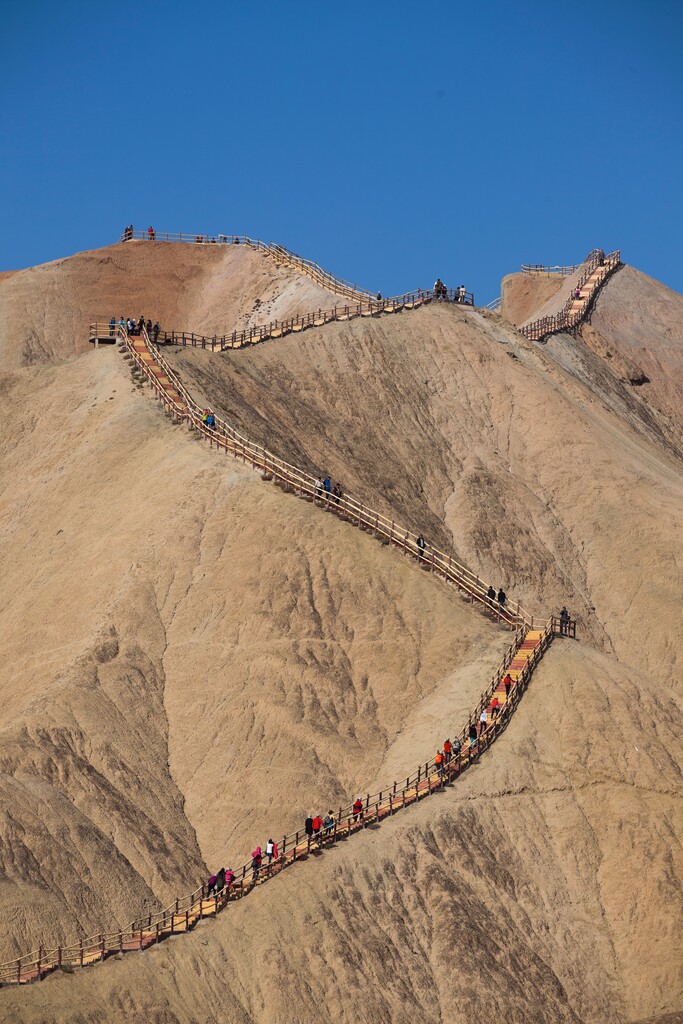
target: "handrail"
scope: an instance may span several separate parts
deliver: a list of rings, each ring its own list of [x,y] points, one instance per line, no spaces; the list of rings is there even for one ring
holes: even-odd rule
[[[443,295],[437,297],[433,290],[418,289],[397,297],[367,300],[351,305],[336,306],[325,310],[321,309],[303,314],[296,314],[288,318],[272,321],[267,324],[256,325],[226,334],[207,336],[187,330],[162,331],[159,335],[158,342],[185,347],[189,346],[218,351],[242,348],[268,340],[333,322],[347,321],[360,317],[371,317],[418,308],[434,301],[474,307],[474,294],[468,291],[462,292],[458,289],[447,289]],[[113,336],[109,321],[99,321],[90,325],[90,338]]]
[[[298,255],[286,247],[272,241],[267,243],[261,240],[253,239],[245,235],[206,234],[150,231],[126,229],[119,238],[119,242],[134,240],[171,242],[181,242],[197,244],[246,244],[272,257],[278,262],[287,264],[303,274],[310,277],[327,290],[358,300],[372,298],[372,293],[326,271],[316,263]]]
[[[539,274],[569,276],[581,267],[581,264],[566,266],[550,266],[539,264],[521,264],[521,272],[528,274]]]
[[[205,916],[217,914],[231,902],[249,893],[256,885],[268,881],[290,865],[364,829],[440,790],[455,780],[488,749],[506,727],[528,685],[532,673],[558,631],[558,621],[553,617],[530,645],[525,663],[519,672],[502,711],[481,728],[476,743],[468,743],[469,730],[489,703],[505,672],[524,642],[525,630],[519,630],[490,686],[471,715],[460,736],[460,751],[440,767],[432,757],[406,777],[405,785],[394,782],[375,794],[366,793],[359,811],[353,803],[340,808],[332,827],[323,829],[315,838],[300,830],[285,835],[280,842],[278,859],[255,872],[250,860],[236,871],[234,884],[210,897],[203,883],[191,893],[176,898],[170,906],[160,911],[149,913],[126,928],[110,932],[102,932],[50,950],[42,947],[0,965],[0,984],[19,984],[41,979],[54,970],[86,965],[129,950],[141,950],[178,930],[187,931]]]
[[[500,310],[502,303],[502,297],[500,296],[490,302],[486,304],[483,308],[491,311],[496,312]]]
[[[147,349],[184,403],[184,407],[173,402],[149,365],[137,353],[127,331],[117,326],[117,337],[122,340],[138,365],[175,418],[184,420],[217,447],[231,452],[272,478],[296,491],[302,496],[323,502],[325,507],[349,519],[359,527],[371,530],[405,552],[419,557],[425,566],[469,595],[472,603],[476,602],[510,628],[526,627],[533,628],[535,619],[519,603],[502,605],[488,598],[487,588],[478,575],[436,547],[429,546],[429,554],[421,554],[417,534],[397,524],[362,501],[347,493],[339,497],[321,490],[313,476],[277,457],[262,446],[254,444],[219,417],[215,417],[216,426],[212,430],[202,421],[203,411],[187,390],[175,371],[152,343],[144,326],[142,332]]]
[[[518,328],[521,333],[530,340],[540,340],[553,333],[572,329],[582,322],[588,314],[597,293],[611,273],[621,265],[620,251],[616,250],[606,255],[603,250],[595,249],[586,258],[583,264],[584,269],[577,281],[576,289],[580,291],[593,276],[593,282],[587,295],[581,297],[582,306],[578,309],[572,309],[577,300],[574,294],[568,298],[558,313],[546,316]]]
[[[93,935],[76,942],[48,950],[43,947],[0,965],[0,984],[37,981],[56,969],[85,965],[115,953],[144,948],[177,930],[186,931],[205,915],[216,914],[230,902],[248,893],[260,881],[267,881],[285,867],[307,856],[313,849],[320,850],[401,809],[437,791],[456,778],[491,745],[506,726],[528,684],[531,673],[558,631],[574,635],[568,624],[551,617],[530,640],[526,621],[517,605],[514,637],[489,685],[460,735],[460,751],[444,766],[437,766],[434,758],[420,764],[401,787],[397,781],[377,794],[366,794],[360,812],[354,804],[340,807],[334,826],[313,839],[299,830],[284,836],[279,845],[279,860],[247,878],[252,863],[246,862],[235,874],[235,884],[210,898],[203,884],[191,893],[178,898],[168,907],[132,923],[127,929]],[[358,526],[365,524],[381,535],[380,521],[389,522],[349,497],[323,493],[313,478],[254,446],[221,421],[218,430],[209,429],[200,417],[201,411],[174,372],[153,345],[143,327],[141,338],[153,362],[144,360],[127,331],[116,326],[117,335],[174,417],[187,421],[212,442],[246,458],[270,477],[293,483],[329,509],[358,516]],[[479,728],[477,741],[466,746],[470,727],[477,722],[516,656],[527,645],[514,685],[501,713]],[[418,550],[418,556],[435,571],[450,578],[438,563],[435,550],[425,558]],[[156,364],[185,405],[173,398],[153,369]],[[398,534],[392,538],[407,550],[410,535],[407,531],[402,541]],[[508,609],[498,607],[498,618],[509,621]],[[463,566],[457,568],[474,578]],[[392,536],[396,528],[391,522]]]

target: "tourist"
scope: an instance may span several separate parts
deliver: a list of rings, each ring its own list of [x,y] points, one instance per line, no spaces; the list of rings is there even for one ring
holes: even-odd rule
[[[269,838],[266,844],[265,852],[268,859],[268,865],[270,866],[274,858],[276,846],[272,839]]]
[[[225,879],[227,892],[229,892],[234,882],[236,877],[234,873],[231,868],[226,869]]]
[[[444,755],[441,751],[437,751],[434,759],[434,763],[440,778],[443,779],[444,769]]]
[[[323,822],[326,834],[330,834],[334,830],[335,820],[334,815],[332,810],[330,808],[324,818]]]
[[[148,337],[151,337],[152,333],[152,324],[151,319],[148,319],[146,323],[146,330]]]
[[[207,898],[211,896],[216,890],[217,880],[217,876],[218,875],[214,874],[209,877],[206,895]]]
[[[158,337],[160,332],[160,328],[158,322],[155,322],[152,331],[154,345],[158,344]]]
[[[569,627],[570,617],[568,611],[564,605],[560,613],[560,631],[561,635],[568,635],[569,631]]]
[[[331,486],[331,481],[329,476],[326,476],[323,482],[323,486],[326,496],[330,494],[332,489]]]
[[[317,477],[315,481],[315,492],[318,499],[322,498],[323,490],[323,483],[321,478]]]
[[[155,232],[152,226],[150,226],[147,232],[148,240],[155,240]]]
[[[470,723],[468,732],[469,738],[469,745],[471,749],[477,745],[478,740],[478,736],[477,727],[475,723]]]
[[[511,674],[507,673],[504,678],[503,682],[505,689],[506,701],[509,699],[512,682]]]
[[[258,845],[252,853],[252,861],[253,881],[255,884],[262,865],[262,858],[261,847]]]
[[[339,505],[342,497],[343,496],[341,487],[339,483],[337,482],[334,487],[333,492],[334,500],[337,505]]]
[[[113,337],[115,332],[116,326],[116,320],[114,315],[112,313],[109,323],[109,333],[110,337]]]
[[[218,893],[222,892],[225,887],[226,877],[226,870],[223,866],[219,871],[216,877],[216,892]]]
[[[495,590],[492,585],[490,585],[487,592],[487,596],[491,605],[496,599],[496,594]]]
[[[448,737],[444,742],[443,749],[445,757],[446,765],[450,762],[452,754],[453,747],[451,742]]]
[[[499,701],[498,697],[494,695],[491,702],[491,715],[492,721],[497,718],[499,711]]]
[[[453,756],[456,760],[460,754],[462,746],[461,741],[457,736],[453,743]]]
[[[126,322],[123,316],[121,316],[118,323],[119,329],[123,332],[125,332],[126,328]]]
[[[506,602],[506,595],[503,589],[501,587],[498,592],[497,599],[498,602],[501,607],[504,607]]]
[[[215,427],[215,417],[213,413],[209,412],[206,419],[206,424],[208,428],[213,430]]]
[[[577,301],[581,299],[581,291],[579,287],[577,287],[574,293],[574,297]]]
[[[440,300],[445,290],[444,285],[438,277],[434,284],[434,297]]]
[[[456,301],[460,304],[465,304],[466,300],[466,291],[465,286],[461,284],[457,290],[457,297]]]
[[[313,836],[313,818],[310,814],[305,821],[305,831],[309,839]]]
[[[482,733],[485,732],[488,726],[488,712],[486,708],[483,708],[479,720],[479,736],[481,737]]]
[[[418,550],[418,556],[422,561],[425,557],[426,543],[421,533],[417,539],[416,543]]]
[[[323,826],[323,819],[317,814],[313,819],[312,824],[312,829],[313,835],[316,839]]]
[[[358,820],[359,816],[362,822],[363,814],[363,803],[362,798],[358,797],[353,805],[353,819],[354,823]]]

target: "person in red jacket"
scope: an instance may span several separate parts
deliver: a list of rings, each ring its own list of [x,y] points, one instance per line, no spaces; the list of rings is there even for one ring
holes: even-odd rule
[[[443,750],[445,758],[447,764],[450,762],[452,754],[453,747],[451,742],[448,737],[443,746]]]
[[[363,816],[363,802],[360,797],[356,799],[353,805],[353,819],[355,823],[358,819],[360,815],[361,821]]]

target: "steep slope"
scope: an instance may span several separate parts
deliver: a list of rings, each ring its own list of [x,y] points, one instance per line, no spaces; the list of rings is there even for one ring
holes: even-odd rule
[[[560,275],[525,274],[520,272],[504,276],[501,287],[501,314],[513,325],[520,326],[529,320],[537,318],[537,312],[551,300],[557,301],[557,296],[565,279]]]
[[[132,241],[78,254],[38,267],[18,271],[0,281],[0,368],[10,368],[68,358],[89,349],[87,328],[91,321],[131,316],[158,320],[162,328],[179,328],[207,334],[222,333],[321,307],[334,307],[335,297],[295,271],[278,267],[265,256],[246,245],[197,245],[178,243]]]
[[[242,352],[212,355],[179,349],[170,354],[203,398],[255,440],[316,471],[327,472],[395,518],[456,553],[486,581],[501,584],[529,607],[559,608],[565,599],[579,619],[581,633],[633,666],[640,665],[660,687],[678,669],[683,626],[677,613],[683,500],[680,463],[666,445],[660,429],[633,407],[631,388],[615,392],[607,405],[601,383],[556,361],[562,339],[549,349],[527,342],[496,317],[456,308],[432,307],[391,319],[336,324]]]
[[[0,791],[2,795],[0,903],[14,923],[0,938],[0,960],[40,940],[57,941],[131,920],[144,909],[198,884],[209,864],[245,854],[266,829],[280,833],[305,817],[311,801],[345,800],[379,770],[384,755],[421,699],[440,695],[445,719],[455,728],[482,690],[509,637],[407,560],[316,509],[268,486],[249,470],[217,456],[164,418],[146,390],[140,394],[120,354],[107,348],[61,365],[3,375],[0,535],[6,555],[0,597]],[[409,767],[426,753],[403,745]]]
[[[55,976],[25,991],[0,992],[0,1006],[16,1021],[70,1024],[138,1019],[162,1022],[369,1021],[468,1021],[478,1014],[516,1022],[626,1022],[680,1008],[683,941],[680,773],[667,751],[682,738],[667,725],[665,708],[608,657],[559,640],[504,736],[476,769],[443,795],[290,872],[192,933],[145,953],[68,977]]]

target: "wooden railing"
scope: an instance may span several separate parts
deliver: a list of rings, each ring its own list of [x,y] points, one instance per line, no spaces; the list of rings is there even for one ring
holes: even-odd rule
[[[604,268],[604,273],[596,279],[581,308],[577,310],[572,309],[576,300],[573,295],[568,298],[559,313],[541,318],[519,328],[520,332],[530,340],[539,340],[551,334],[572,329],[584,320],[588,314],[598,290],[613,271],[620,266],[620,251],[616,250],[607,255],[601,250],[593,250],[582,264],[583,270],[577,281],[576,288],[582,289],[598,268]]]
[[[191,243],[196,244],[240,244],[247,245],[271,257],[278,263],[289,266],[312,279],[324,289],[357,301],[372,298],[372,293],[326,271],[316,263],[300,256],[280,244],[251,238],[245,235],[205,234],[166,232],[133,230],[123,232],[118,242],[135,240]]]
[[[219,417],[215,417],[215,428],[209,428],[203,421],[203,410],[187,390],[179,376],[152,343],[144,327],[142,334],[146,347],[183,401],[182,406],[173,401],[154,373],[152,368],[136,350],[126,331],[117,326],[117,338],[124,343],[136,365],[144,374],[175,420],[185,421],[218,448],[233,454],[285,488],[307,499],[317,501],[324,509],[340,516],[360,528],[371,532],[404,552],[419,558],[424,567],[454,585],[499,622],[512,629],[520,627],[533,628],[539,620],[525,610],[518,602],[501,604],[488,598],[487,587],[480,577],[449,555],[430,545],[422,555],[418,543],[418,535],[380,513],[363,501],[349,494],[340,497],[320,489],[315,477],[277,457],[263,447],[252,442]],[[90,330],[94,336],[103,325],[92,324]]]
[[[485,729],[480,729],[477,741],[471,744],[468,737],[470,726],[477,723],[482,710],[487,707],[505,672],[523,643],[525,630],[519,629],[490,685],[471,714],[460,736],[461,750],[444,765],[437,768],[433,759],[421,763],[402,781],[395,780],[377,793],[367,793],[362,800],[363,808],[359,813],[352,804],[340,807],[332,826],[311,837],[302,828],[280,839],[278,859],[255,873],[249,860],[235,872],[235,882],[221,892],[209,897],[204,883],[190,893],[176,898],[168,908],[150,913],[120,930],[98,933],[69,944],[36,950],[0,965],[0,984],[20,984],[40,980],[55,970],[70,969],[103,960],[112,955],[145,948],[181,931],[188,931],[205,917],[219,913],[229,903],[244,896],[258,884],[263,884],[297,861],[304,859],[311,853],[319,853],[354,834],[435,793],[454,781],[486,750],[505,729],[527,687],[531,675],[559,629],[559,621],[553,617],[544,627],[499,714],[492,718]]]
[[[580,268],[582,264],[567,266],[549,266],[538,264],[521,264],[521,272],[531,275],[545,275],[549,276],[554,275],[569,276]]]
[[[226,334],[209,336],[186,330],[160,331],[156,344],[197,347],[218,351],[241,348],[333,322],[342,322],[361,317],[373,317],[417,308],[428,303],[443,301],[454,304],[474,306],[474,295],[470,292],[461,293],[456,289],[449,289],[442,297],[436,298],[433,291],[417,290],[401,296],[378,300],[374,299],[352,304],[339,305],[329,309],[300,314]],[[112,337],[112,330],[108,321],[100,321],[90,325],[90,339]]]

